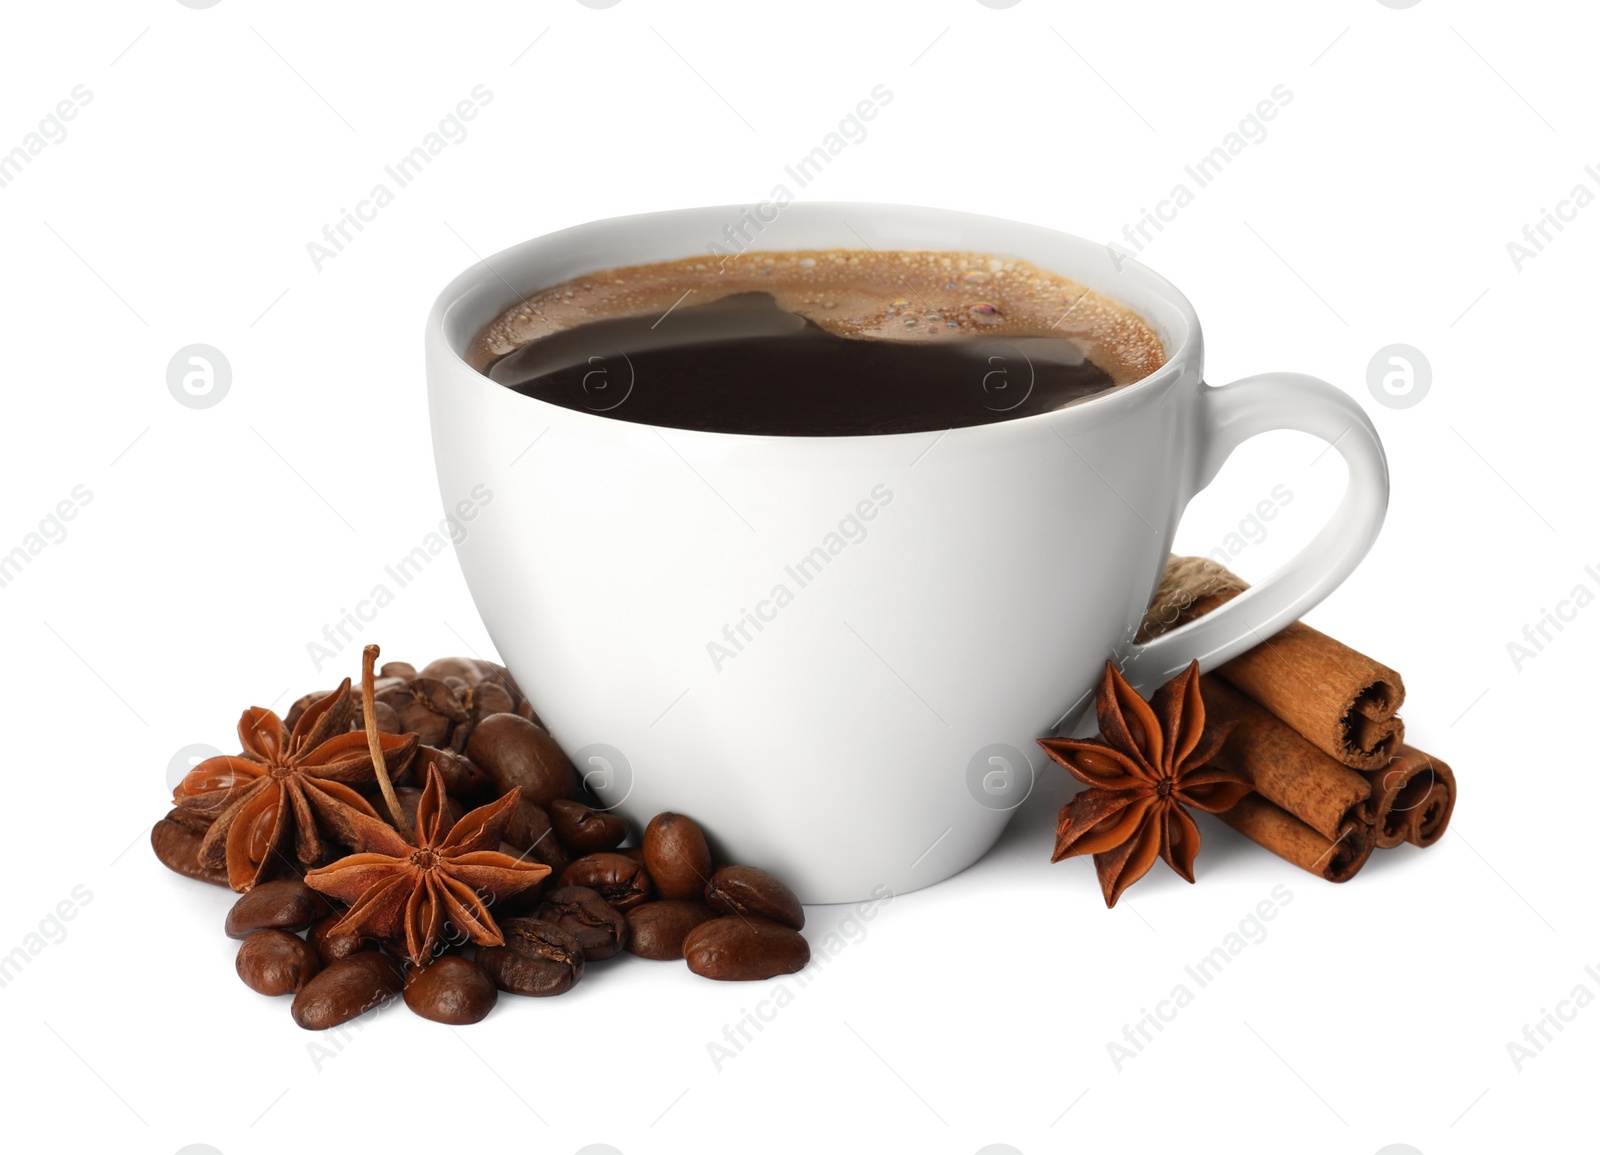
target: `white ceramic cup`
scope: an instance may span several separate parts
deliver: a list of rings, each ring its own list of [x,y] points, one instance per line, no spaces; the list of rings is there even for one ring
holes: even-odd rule
[[[665,809],[699,819],[723,860],[768,868],[810,904],[860,900],[882,884],[899,893],[950,877],[985,854],[1046,764],[1035,743],[1081,714],[1110,655],[1146,693],[1196,658],[1205,670],[1256,644],[1315,605],[1356,567],[1378,533],[1388,500],[1387,464],[1373,425],[1347,394],[1311,377],[1276,372],[1213,389],[1202,382],[1202,337],[1192,305],[1165,279],[1091,241],[1008,220],[926,208],[847,203],[791,204],[761,230],[753,249],[957,249],[1027,259],[1127,304],[1152,325],[1170,356],[1142,382],[1043,414],[931,433],[803,438],[658,428],[534,400],[489,381],[462,358],[486,322],[530,292],[601,269],[701,255],[742,217],[735,205],[600,220],[535,239],[481,262],[448,285],[426,323],[427,370],[435,454],[445,507],[464,520],[458,558],[492,641],[594,793],[640,826]],[[1348,462],[1348,488],[1328,524],[1287,565],[1226,606],[1145,646],[1132,643],[1186,505],[1243,440],[1276,428],[1321,436]]]

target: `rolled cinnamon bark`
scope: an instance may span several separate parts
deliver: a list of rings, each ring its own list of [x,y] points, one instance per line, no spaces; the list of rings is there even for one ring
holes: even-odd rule
[[[1404,683],[1394,670],[1297,621],[1219,668],[1216,674],[1274,714],[1320,750],[1355,770],[1377,770],[1386,767],[1403,742],[1403,724],[1396,714],[1404,700]],[[1158,635],[1213,610],[1249,587],[1221,565],[1204,558],[1173,556],[1170,560],[1138,635],[1142,639]]]
[[[1222,820],[1258,844],[1307,871],[1334,883],[1346,881],[1356,873],[1371,855],[1374,845],[1372,827],[1360,822],[1349,822],[1334,839],[1325,836],[1258,794],[1252,793],[1245,796],[1236,806],[1218,815]]]
[[[1169,558],[1135,639],[1142,643],[1192,620],[1228,598],[1249,588],[1246,582],[1209,558],[1173,554]],[[1199,605],[1203,601],[1208,602],[1204,608]]]
[[[1208,723],[1239,722],[1213,761],[1244,776],[1254,784],[1256,792],[1330,840],[1339,837],[1353,818],[1352,812],[1367,804],[1372,792],[1368,779],[1317,749],[1270,712],[1213,675],[1201,677],[1201,692]]]
[[[1383,769],[1364,772],[1372,790],[1369,799],[1356,808],[1355,815],[1373,826],[1377,847],[1387,849],[1408,841],[1423,847],[1432,845],[1442,834],[1453,811],[1455,788],[1454,772],[1442,761],[1408,745],[1403,745]]]
[[[1408,827],[1407,839],[1420,848],[1426,848],[1437,842],[1446,829],[1453,810],[1456,790],[1453,772],[1443,763],[1436,760],[1434,768],[1438,778],[1414,813],[1415,817]]]
[[[1404,740],[1404,724],[1396,713],[1404,698],[1404,686],[1398,673],[1297,621],[1266,642],[1223,665],[1217,672],[1234,686],[1262,704],[1319,748],[1350,767],[1369,770],[1385,765]]]

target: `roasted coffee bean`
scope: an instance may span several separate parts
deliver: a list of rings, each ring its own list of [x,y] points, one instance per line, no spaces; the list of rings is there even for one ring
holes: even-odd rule
[[[620,910],[624,910],[648,900],[654,892],[649,874],[641,864],[624,855],[611,852],[600,852],[575,859],[562,874],[559,881],[560,886],[583,886],[596,890],[606,902]]]
[[[505,841],[527,850],[542,841],[557,841],[548,812],[542,807],[522,797],[509,817],[503,836]]]
[[[474,659],[482,675],[482,680],[472,685],[474,690],[483,690],[492,684],[502,687],[507,693],[513,705],[506,712],[513,713],[531,721],[543,729],[548,730],[514,678],[504,666],[482,659]],[[478,721],[494,712],[488,708],[490,701],[486,698],[477,712]]]
[[[498,713],[516,713],[516,699],[499,679],[486,678],[467,689],[464,702],[470,717],[469,725],[475,728],[478,721]]]
[[[497,792],[502,794],[514,787],[521,787],[523,799],[543,806],[576,793],[577,779],[572,764],[551,736],[534,723],[515,714],[493,714],[481,720],[473,732],[466,749],[467,756],[489,775]]]
[[[548,732],[548,728],[534,709],[528,699],[517,696],[514,692],[513,696],[517,703],[513,713],[531,722],[540,728]]]
[[[460,955],[443,955],[426,966],[412,970],[407,978],[404,995],[406,1003],[416,1014],[433,1021],[454,1025],[465,1025],[481,1021],[493,1009],[498,997],[497,988],[486,972],[475,962]]]
[[[448,678],[454,678],[468,686],[475,685],[484,678],[485,671],[477,659],[466,657],[446,657],[433,660],[419,671],[416,676],[442,681]]]
[[[229,937],[241,939],[263,929],[301,930],[331,910],[328,900],[296,877],[261,883],[240,897],[228,914],[224,930]]]
[[[404,984],[402,967],[383,953],[368,950],[331,963],[310,979],[295,997],[290,1011],[295,1022],[305,1030],[322,1030],[337,1026],[387,1002],[400,993]]]
[[[656,960],[674,960],[683,958],[684,941],[689,932],[702,923],[717,917],[717,913],[699,901],[666,900],[644,903],[629,910],[626,916],[630,930],[627,950],[640,957]]]
[[[408,663],[388,663],[378,671],[374,686],[376,700],[380,702],[387,701],[389,696],[398,688],[402,687],[416,676],[414,671],[408,674],[404,672],[411,668]],[[361,693],[359,687],[355,687],[352,692],[353,704],[359,712]],[[360,725],[352,725],[352,729],[361,729]]]
[[[630,832],[627,821],[615,813],[594,809],[580,802],[567,799],[558,799],[550,804],[549,815],[557,835],[570,852],[580,855],[611,850],[620,845]]]
[[[380,950],[397,963],[404,970],[411,965],[409,948],[404,937],[378,939],[374,944],[374,948]]]
[[[809,947],[804,937],[791,927],[759,917],[727,916],[704,922],[690,930],[683,943],[683,953],[691,971],[709,979],[739,981],[760,980],[796,972],[804,968],[810,959]]]
[[[665,812],[654,817],[647,826],[642,841],[645,866],[662,898],[679,899],[700,899],[712,870],[712,858],[703,832],[694,820],[680,814]]]
[[[523,798],[513,811],[503,836],[504,841],[527,853],[529,858],[550,867],[553,876],[558,878],[570,863],[570,858],[555,832],[545,809]]]
[[[415,786],[401,786],[395,788],[395,793],[408,826],[415,831],[417,822],[417,812],[424,790]],[[447,793],[444,800],[443,812],[444,816],[442,830],[447,831],[466,813],[461,804]],[[378,791],[372,790],[370,800],[381,816],[389,814],[387,804]]]
[[[151,831],[151,846],[158,860],[169,869],[186,877],[224,887],[229,887],[228,873],[224,867],[210,868],[202,866],[198,860],[198,850],[204,835],[185,822],[173,816],[180,812],[175,811],[156,822]]]
[[[376,727],[380,733],[399,734],[410,732],[405,729],[397,713],[387,703],[377,700],[374,704],[374,717],[376,721]],[[365,730],[365,723],[362,705],[358,702],[355,708],[353,728],[359,730]]]
[[[305,694],[292,703],[288,711],[283,718],[283,723],[286,729],[292,730],[295,725],[308,707],[332,691],[326,690],[321,690]]]
[[[578,941],[587,961],[598,961],[612,957],[628,943],[630,935],[629,923],[624,915],[605,901],[597,891],[583,886],[564,886],[549,892],[536,911],[536,917],[553,924],[570,934]]]
[[[236,971],[246,985],[260,994],[274,996],[296,993],[321,970],[322,964],[317,952],[310,944],[296,935],[281,930],[269,929],[251,935],[242,942],[236,958]]]
[[[461,755],[429,745],[423,745],[400,778],[406,785],[427,786],[427,768],[431,765],[438,766],[438,774],[445,782],[445,793],[470,808],[499,797],[489,776]]]
[[[500,989],[516,994],[535,996],[558,995],[570,989],[582,976],[586,957],[575,937],[551,923],[533,918],[506,919],[500,926],[507,945],[499,947],[479,947],[476,961]]]
[[[765,872],[749,866],[724,866],[713,872],[705,887],[705,901],[714,909],[727,914],[744,914],[767,918],[798,930],[804,926],[805,915],[797,896],[786,886]]]
[[[417,733],[423,745],[440,748],[451,746],[454,727],[468,720],[468,715],[457,691],[445,682],[420,676],[405,685],[402,692],[391,694],[386,700],[394,709],[406,733]]]
[[[504,711],[484,708],[477,711],[480,718],[498,712],[517,713],[526,718],[533,717],[525,696],[510,673],[504,666],[483,659],[469,658],[443,658],[431,663],[419,672],[419,676],[438,678],[447,682],[458,683],[464,689],[474,691],[486,690],[491,686],[505,693],[511,704]],[[486,700],[483,705],[488,706],[490,702]],[[493,701],[499,701],[497,694]]]
[[[474,806],[492,802],[499,797],[495,790],[493,781],[485,771],[474,763],[462,753],[453,755],[459,775],[452,789],[460,799]]]
[[[343,934],[332,934],[333,928],[345,917],[346,911],[336,911],[312,924],[307,933],[307,941],[315,950],[324,966],[363,950],[373,949],[376,945],[374,941],[361,935]]]
[[[387,705],[397,713],[410,701],[412,696],[410,691],[411,679],[391,678],[379,679],[375,687],[375,698],[378,703]]]

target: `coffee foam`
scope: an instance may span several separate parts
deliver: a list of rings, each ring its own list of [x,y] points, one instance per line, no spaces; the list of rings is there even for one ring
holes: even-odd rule
[[[737,293],[768,292],[781,307],[840,337],[900,342],[1016,337],[1068,337],[1119,386],[1144,378],[1165,363],[1165,353],[1159,338],[1144,320],[1124,306],[1069,279],[1020,260],[966,252],[821,250],[745,253],[721,261],[699,258],[613,269],[584,276],[538,292],[504,312],[481,332],[468,352],[468,363],[482,372],[497,359],[539,338],[593,321],[627,316],[666,315],[681,304],[704,304]]]

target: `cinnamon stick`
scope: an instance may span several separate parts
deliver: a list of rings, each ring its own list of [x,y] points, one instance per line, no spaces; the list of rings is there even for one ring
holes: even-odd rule
[[[1344,882],[1353,876],[1369,858],[1374,848],[1373,828],[1361,822],[1349,822],[1333,839],[1325,836],[1258,794],[1252,793],[1218,817],[1253,841],[1299,867],[1330,882]]]
[[[1254,784],[1256,792],[1330,840],[1340,836],[1360,808],[1367,804],[1373,791],[1367,779],[1319,750],[1271,713],[1212,674],[1201,677],[1201,692],[1208,723],[1237,722],[1237,726],[1213,761],[1244,776]]]
[[[1318,749],[1355,770],[1379,770],[1387,766],[1403,742],[1403,722],[1396,716],[1405,696],[1399,673],[1298,621],[1218,668],[1216,674],[1274,714]],[[1224,567],[1205,558],[1173,556],[1169,562],[1138,636],[1147,639],[1208,613],[1249,587]]]
[[[1377,847],[1387,849],[1408,841],[1422,847],[1430,846],[1442,835],[1453,810],[1455,795],[1455,778],[1452,770],[1443,761],[1409,745],[1402,745],[1384,769],[1367,771],[1364,776],[1372,787],[1369,799],[1357,809],[1358,817],[1374,826]]]
[[[1420,848],[1427,848],[1439,840],[1448,824],[1455,802],[1456,786],[1453,771],[1443,762],[1434,760],[1436,780],[1419,806],[1412,812],[1414,817],[1408,828],[1407,839]]]

